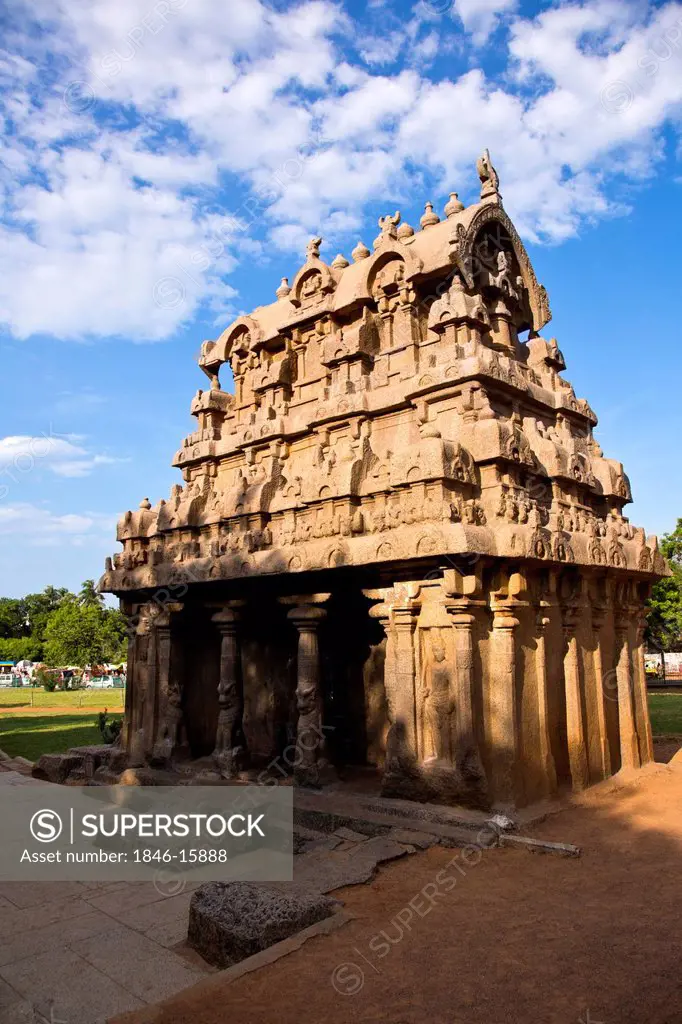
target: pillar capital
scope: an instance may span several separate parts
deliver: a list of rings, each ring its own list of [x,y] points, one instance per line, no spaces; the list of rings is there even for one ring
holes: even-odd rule
[[[153,611],[154,605],[150,605],[149,616],[149,620],[153,628],[160,632],[166,631],[170,631],[173,618],[178,616],[183,611],[184,605],[182,602],[173,602],[159,606],[156,613]]]
[[[568,604],[561,607],[562,617],[562,628],[566,639],[572,638],[575,634],[578,628],[580,620],[581,610],[580,606],[573,604]]]
[[[513,601],[493,601],[491,604],[491,609],[493,613],[493,629],[497,631],[513,631],[519,626],[520,621],[516,614],[522,607],[525,607],[525,603]]]
[[[296,627],[300,631],[315,631],[321,621],[325,619],[327,615],[327,609],[313,605],[296,605],[288,611],[287,617]]]
[[[243,600],[234,600],[218,605],[210,605],[207,607],[216,609],[211,615],[211,620],[221,632],[234,630],[241,618],[242,611],[247,602]]]
[[[606,604],[597,602],[592,602],[591,607],[591,627],[594,634],[597,634],[601,630],[605,623],[608,611],[608,607]]]
[[[300,630],[315,630],[320,622],[326,617],[327,611],[322,606],[331,598],[331,593],[311,593],[313,594],[292,595],[282,596],[277,599],[279,603],[290,609],[287,613],[287,617]]]

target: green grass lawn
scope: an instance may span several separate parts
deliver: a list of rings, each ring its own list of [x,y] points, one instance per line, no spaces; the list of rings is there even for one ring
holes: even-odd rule
[[[59,691],[47,692],[41,687],[21,687],[19,688],[0,688],[0,717],[4,708],[14,708],[21,706],[43,708],[62,708],[67,709],[88,708],[118,710],[124,708],[125,692],[123,688]]]
[[[35,761],[44,753],[60,753],[71,747],[101,743],[101,735],[95,723],[97,711],[105,707],[112,713],[112,717],[120,718],[124,699],[122,690],[60,692],[48,693],[42,690],[33,691],[34,707],[46,708],[46,714],[28,712],[24,715],[15,710],[3,712],[3,708],[15,708],[24,704],[30,707],[31,693],[20,690],[0,690],[0,748],[11,756],[19,755]],[[682,734],[682,692],[648,694],[653,736]]]
[[[41,715],[37,714],[23,715],[13,713],[0,716],[0,748],[12,757],[20,755],[35,762],[43,753],[61,753],[72,747],[102,743],[101,734],[95,722],[96,714],[90,715],[86,713]],[[120,715],[112,715],[111,718],[120,718]]]
[[[672,693],[649,693],[648,700],[653,736],[670,735],[682,735],[682,691]]]

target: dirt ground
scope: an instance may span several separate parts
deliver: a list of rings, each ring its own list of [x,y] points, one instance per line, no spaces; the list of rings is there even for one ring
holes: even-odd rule
[[[534,829],[535,836],[579,845],[584,853],[578,860],[505,849],[464,852],[436,847],[383,868],[373,883],[338,893],[355,919],[329,936],[316,938],[274,964],[226,985],[219,973],[157,1007],[116,1018],[117,1024],[216,1024],[234,1020],[257,1024],[379,1024],[499,1024],[525,1021],[546,1024],[677,1024],[682,1021],[682,986],[679,964],[679,924],[682,905],[682,764],[655,765],[596,787]]]

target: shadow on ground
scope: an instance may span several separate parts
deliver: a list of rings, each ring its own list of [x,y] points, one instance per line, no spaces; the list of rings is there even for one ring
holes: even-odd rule
[[[102,743],[101,734],[96,724],[97,711],[93,710],[88,714],[80,713],[68,715],[42,714],[21,715],[13,714],[0,718],[0,748],[11,757],[22,756],[35,761],[44,753],[58,753],[66,751],[70,747]]]
[[[599,785],[535,828],[535,836],[579,845],[584,853],[577,860],[501,848],[465,858],[463,852],[436,847],[386,868],[372,884],[343,891],[339,894],[356,919],[330,936],[309,941],[301,950],[228,985],[219,973],[157,1006],[116,1018],[115,1024],[221,1024],[228,1020],[243,1020],[253,1024],[346,1024],[351,1020],[359,1024],[503,1024],[537,1020],[547,1024],[671,1024],[682,1020],[678,941],[682,881],[679,868],[682,845],[682,767],[657,764]],[[448,889],[443,879],[456,879]]]

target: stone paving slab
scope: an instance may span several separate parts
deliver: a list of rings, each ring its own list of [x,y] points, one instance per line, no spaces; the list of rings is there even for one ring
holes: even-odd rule
[[[116,1014],[143,1007],[145,1003],[72,951],[54,948],[43,955],[22,960],[0,967],[0,977],[6,982],[24,999],[36,1006],[52,1004],[53,1020],[63,1020],[70,1024],[104,1024],[108,1019]]]
[[[118,920],[123,920],[126,914],[138,909],[142,906],[160,901],[168,897],[155,888],[152,882],[145,882],[139,886],[129,883],[123,888],[113,892],[102,895],[87,896],[90,905]]]
[[[72,949],[97,970],[128,991],[148,1003],[157,1002],[201,980],[208,972],[191,966],[178,955],[161,947],[148,937],[122,925],[111,929],[97,941],[83,940],[72,944]]]
[[[38,924],[45,925],[58,921],[66,921],[90,912],[92,908],[84,899],[54,899],[40,906],[4,911],[2,915],[2,926],[6,931],[34,929]],[[57,888],[60,883],[53,883]]]
[[[120,914],[118,919],[126,926],[144,934],[166,948],[173,946],[186,940],[191,891],[185,891],[181,894],[151,903]]]
[[[414,848],[400,844],[385,836],[378,836],[359,844],[350,850],[342,852],[318,852],[302,855],[297,858],[294,867],[294,881],[299,884],[316,892],[327,893],[346,886],[364,883],[371,879],[379,863],[405,856],[409,852],[413,852]]]
[[[96,911],[92,911],[66,921],[61,921],[41,927],[39,916],[36,922],[37,926],[31,929],[15,929],[10,933],[4,931],[0,945],[0,966],[34,955],[69,946],[73,942],[98,935],[110,929],[112,924],[111,917]]]
[[[56,882],[15,881],[0,883],[0,895],[11,902],[14,907],[20,909],[38,906],[52,901],[57,897],[59,900],[83,896],[87,891],[85,885],[80,882]]]

